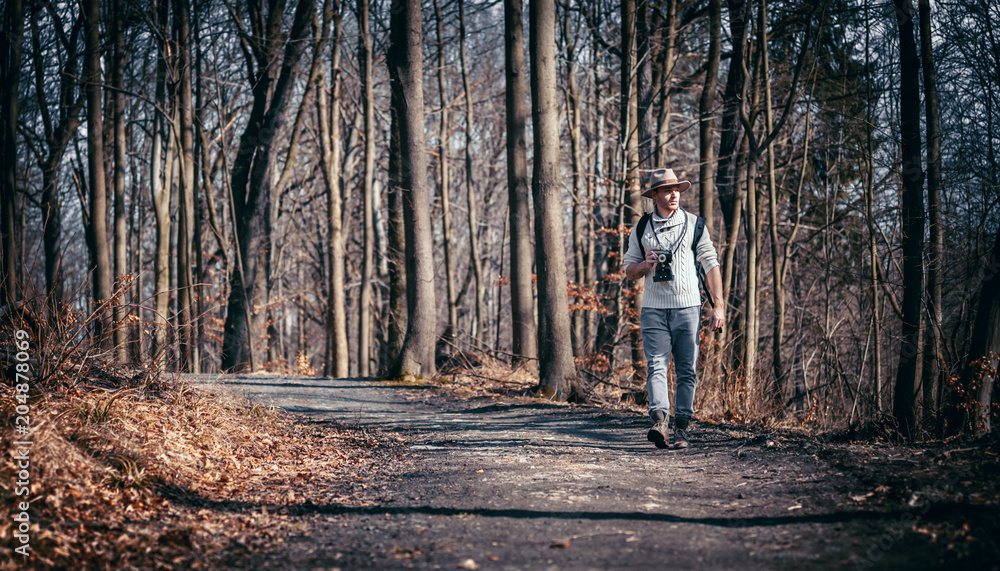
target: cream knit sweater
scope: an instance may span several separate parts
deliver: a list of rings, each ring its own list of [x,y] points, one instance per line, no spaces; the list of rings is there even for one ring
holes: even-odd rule
[[[695,265],[695,255],[692,255],[692,244],[697,217],[679,208],[670,218],[662,218],[654,211],[642,237],[644,247],[646,251],[670,247],[677,239],[684,226],[684,216],[688,219],[686,232],[677,245],[672,264],[674,280],[666,282],[653,282],[655,267],[648,272],[644,278],[643,308],[676,309],[698,306],[702,305]],[[706,273],[719,265],[717,253],[707,229],[703,233],[696,248],[696,259],[701,262]],[[643,261],[636,233],[633,227],[623,262],[625,266]],[[654,236],[654,232],[658,233],[659,243]]]

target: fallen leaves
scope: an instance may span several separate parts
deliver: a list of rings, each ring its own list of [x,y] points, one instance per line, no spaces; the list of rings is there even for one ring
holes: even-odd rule
[[[159,394],[112,394],[107,389],[52,392],[33,407],[39,421],[31,435],[35,443],[32,454],[31,537],[34,566],[57,568],[117,569],[124,568],[212,568],[222,557],[235,558],[280,546],[287,536],[301,534],[294,517],[311,506],[364,506],[373,504],[379,490],[369,490],[364,481],[378,477],[383,461],[401,445],[397,439],[329,423],[309,421],[252,403],[196,393],[181,385]],[[13,389],[0,384],[0,421],[12,412]],[[11,544],[0,545],[0,570],[15,569]],[[0,505],[0,534],[9,538],[10,504]],[[0,425],[1,452],[8,454],[13,422]],[[11,481],[10,463],[0,466],[1,482]]]

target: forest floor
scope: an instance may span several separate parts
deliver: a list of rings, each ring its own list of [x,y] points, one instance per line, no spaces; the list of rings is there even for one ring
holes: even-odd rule
[[[213,554],[211,567],[293,569],[647,569],[653,567],[716,569],[776,568],[933,569],[956,563],[968,568],[1000,569],[1000,464],[997,442],[939,441],[910,445],[840,442],[835,439],[700,421],[690,432],[691,446],[688,450],[658,450],[646,440],[647,417],[640,408],[556,404],[529,396],[525,390],[484,380],[474,389],[429,383],[421,385],[255,375],[243,377],[192,377],[185,379],[202,392],[227,393],[286,410],[280,421],[296,425],[302,440],[276,446],[275,466],[307,462],[313,448],[328,446],[346,432],[365,437],[341,440],[343,455],[363,448],[366,454],[332,473],[299,473],[298,478],[271,478],[268,493],[238,500],[216,493],[187,495],[182,502],[208,520],[252,516],[260,535],[241,536]]]

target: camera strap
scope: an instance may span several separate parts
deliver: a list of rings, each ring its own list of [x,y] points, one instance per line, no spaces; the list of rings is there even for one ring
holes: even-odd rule
[[[680,233],[670,248],[665,248],[659,238],[658,231],[652,218],[649,220],[652,226],[654,239],[655,239],[658,247],[662,250],[666,250],[671,253],[672,257],[676,252],[677,248],[685,235],[688,225],[689,220],[686,212],[679,208],[677,212],[684,216],[684,224]],[[666,225],[664,224],[661,229]]]

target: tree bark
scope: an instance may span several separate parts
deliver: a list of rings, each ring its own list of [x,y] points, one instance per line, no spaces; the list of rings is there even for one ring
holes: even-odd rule
[[[677,39],[676,25],[677,17],[677,0],[666,0],[664,21],[662,26],[654,26],[659,32],[664,45],[662,55],[659,59],[659,76],[654,78],[654,84],[659,86],[660,91],[659,104],[659,112],[657,124],[657,142],[654,154],[656,166],[665,166],[668,161],[668,148],[671,118],[672,114],[672,95],[671,91],[675,59]]]
[[[387,265],[389,281],[389,300],[386,310],[387,331],[386,356],[385,363],[395,363],[401,354],[406,332],[408,328],[407,278],[406,271],[406,235],[403,220],[404,216],[402,164],[400,142],[400,111],[393,106],[390,136],[389,161],[389,182],[387,194],[388,226],[387,232],[388,244]]]
[[[0,306],[21,299],[19,274],[20,268],[16,230],[17,207],[16,200],[18,96],[23,38],[25,9],[23,0],[9,0],[3,12],[3,37],[0,41],[0,80],[2,84],[2,92],[0,124],[0,155],[3,161],[2,173],[0,173]]]
[[[363,234],[361,288],[359,295],[359,324],[358,357],[359,376],[368,377],[370,373],[372,326],[372,281],[374,270],[374,244],[375,240],[373,191],[375,158],[375,135],[374,80],[371,28],[369,14],[369,0],[358,0],[358,15],[359,37],[358,57],[362,87],[362,103],[364,107],[364,163],[362,197],[362,227]]]
[[[773,140],[766,146],[768,204],[770,221],[769,227],[771,256],[772,262],[771,266],[774,292],[772,317],[772,351],[773,397],[777,403],[783,403],[786,380],[786,375],[783,355],[785,311],[784,275],[782,269],[783,263],[778,232],[778,192],[775,168],[775,159],[774,144]],[[766,23],[766,1],[761,0],[762,38],[761,56],[764,97],[764,106],[766,133],[774,133],[774,123],[772,97],[770,82],[770,60],[765,29]]]
[[[559,154],[559,140],[556,83],[555,34],[555,0],[529,0],[531,81],[533,132],[535,145],[532,190],[535,213],[535,235],[540,327],[538,338],[538,351],[540,366],[540,391],[562,401],[571,394],[576,373],[572,352],[567,287],[565,249],[563,234]]]
[[[342,32],[342,10],[338,0],[328,0],[324,6],[323,24],[317,34],[316,49],[325,51],[326,42],[331,41],[331,56],[330,64],[331,82],[328,93],[321,67],[317,72],[317,109],[322,159],[322,174],[326,190],[327,225],[327,245],[328,271],[326,321],[326,375],[342,379],[350,375],[350,357],[347,337],[345,247],[341,182],[340,91],[340,68],[339,45]],[[333,36],[328,41],[326,34],[332,18],[333,24]],[[361,360],[359,358],[359,374],[367,376],[369,372],[360,373]],[[367,0],[360,0],[359,5],[364,2],[367,9]]]
[[[620,134],[623,153],[623,208],[622,224],[627,227],[633,227],[642,214],[640,164],[640,153],[639,74],[640,60],[638,47],[641,40],[637,31],[637,0],[624,0],[621,4],[622,36],[621,45],[621,81],[622,89]],[[642,348],[642,334],[638,320],[642,306],[642,289],[637,284],[630,287],[630,294],[626,295],[628,306],[628,323],[631,351],[631,358],[634,380],[639,381],[645,376],[645,360]],[[624,234],[620,238],[619,252],[624,253],[628,237]]]
[[[475,318],[472,336],[474,346],[486,347],[486,311],[484,298],[485,286],[478,236],[479,228],[477,211],[479,207],[473,172],[472,147],[474,123],[473,105],[469,77],[469,64],[466,52],[466,30],[464,6],[466,0],[458,0],[459,10],[460,42],[460,55],[466,115],[465,138],[465,176],[468,211],[470,263],[474,273],[475,289]]]
[[[162,371],[165,366],[167,349],[167,319],[169,299],[169,257],[171,226],[170,211],[171,193],[170,189],[172,154],[173,145],[168,134],[169,125],[165,114],[167,107],[166,80],[168,51],[166,43],[169,8],[169,0],[159,0],[157,7],[157,23],[159,34],[155,98],[154,122],[151,157],[151,184],[152,200],[156,222],[156,247],[154,257],[154,327],[152,347],[150,353],[157,368]],[[163,148],[165,142],[168,148],[167,167],[164,171]]]
[[[706,230],[711,233],[714,229],[713,214],[715,158],[714,151],[714,120],[713,109],[716,98],[716,91],[721,49],[721,0],[709,0],[709,42],[708,62],[704,85],[699,102],[699,129],[700,151],[699,203],[701,216],[706,219]]]
[[[129,268],[127,260],[128,244],[125,203],[125,164],[126,146],[124,109],[125,105],[123,73],[128,57],[125,47],[121,0],[113,0],[112,5],[112,39],[114,43],[111,67],[111,83],[114,88],[111,96],[112,106],[114,168],[113,174],[114,218],[114,274],[117,290],[124,286],[123,278],[128,274]],[[114,341],[116,360],[120,363],[125,363],[128,359],[126,308],[122,305],[123,289],[114,304]]]
[[[448,322],[445,337],[446,343],[452,343],[458,332],[458,311],[456,298],[454,266],[452,256],[452,227],[450,175],[450,166],[448,160],[450,133],[450,105],[448,101],[445,77],[445,42],[443,28],[443,19],[438,0],[434,0],[434,5],[436,20],[437,49],[438,63],[436,67],[440,112],[438,138],[438,172],[442,211],[442,237],[445,260],[445,270]]]
[[[565,90],[567,114],[567,128],[570,140],[572,179],[572,246],[574,263],[575,283],[578,288],[585,288],[589,286],[590,280],[587,270],[586,250],[584,225],[587,214],[586,208],[590,203],[583,165],[582,103],[577,82],[577,67],[576,30],[571,30],[570,11],[564,9],[562,19],[562,29],[566,44],[566,86]],[[587,340],[585,333],[585,324],[588,319],[588,309],[577,308],[572,313],[572,344],[575,357],[584,355]]]
[[[525,102],[525,64],[523,34],[523,6],[521,0],[504,0],[505,26],[505,69],[506,81],[505,90],[508,199],[509,209],[510,239],[512,341],[512,351],[516,356],[516,364],[523,364],[529,371],[536,372],[537,340],[536,335],[534,301],[532,290],[532,264],[530,226],[529,189],[526,154],[526,126],[527,112]]]
[[[179,121],[174,130],[178,140],[178,162],[179,166],[177,248],[177,300],[179,319],[178,336],[180,341],[179,370],[187,372],[200,372],[200,357],[197,347],[197,337],[194,321],[195,294],[193,289],[192,258],[194,247],[195,177],[191,64],[190,0],[175,0],[174,17],[177,42],[177,56],[175,73],[179,75],[177,101]]]
[[[720,203],[726,230],[726,243],[722,263],[724,295],[728,306],[734,308],[738,306],[734,297],[736,293],[733,284],[735,280],[735,255],[742,218],[743,203],[738,181],[740,147],[746,143],[739,117],[739,109],[742,102],[741,98],[747,78],[741,63],[745,57],[749,27],[747,23],[747,5],[745,0],[727,0],[731,37],[734,38],[726,86],[724,90],[718,161],[715,184]],[[718,336],[721,345],[725,346],[730,335],[729,323]],[[738,318],[741,312],[733,310],[730,315]]]
[[[924,225],[922,153],[920,131],[919,79],[920,65],[914,34],[911,0],[894,0],[896,20],[900,37],[900,104],[901,176],[903,188],[901,200],[903,275],[903,299],[902,340],[894,390],[893,413],[902,437],[913,438],[915,429],[915,393],[921,322],[921,305],[923,294],[923,245]]]
[[[921,383],[925,415],[929,415],[938,409],[937,395],[941,382],[941,340],[940,333],[943,322],[942,296],[943,224],[941,209],[941,140],[935,67],[934,63],[931,32],[931,8],[929,0],[919,0],[921,59],[924,82],[925,120],[927,136],[927,201],[930,241],[926,259],[927,266],[928,326],[924,332],[924,343],[922,377]]]
[[[111,258],[108,240],[107,215],[107,191],[104,162],[104,151],[102,105],[101,53],[99,24],[100,0],[83,0],[81,8],[84,16],[85,42],[85,52],[83,78],[86,84],[87,100],[87,143],[90,202],[89,206],[90,218],[89,226],[92,240],[94,266],[92,270],[93,278],[93,299],[98,316],[95,322],[95,338],[100,345],[106,343],[113,326],[111,316],[104,305],[111,300]]]
[[[406,257],[408,324],[401,352],[390,370],[389,378],[416,377],[432,377],[436,371],[435,355],[436,331],[433,244],[430,216],[430,198],[426,175],[426,161],[424,131],[422,28],[419,0],[393,0],[390,27],[390,44],[388,58],[392,90],[392,106],[399,115],[400,153],[402,175],[404,223],[406,238]]]

